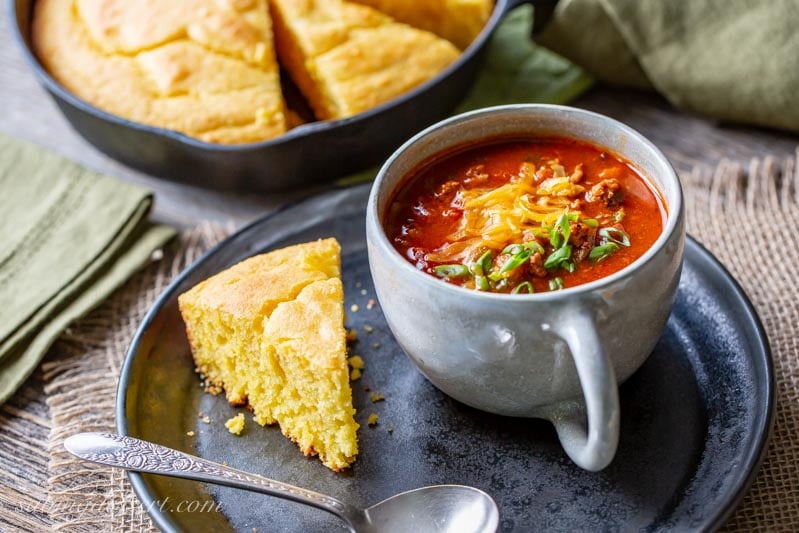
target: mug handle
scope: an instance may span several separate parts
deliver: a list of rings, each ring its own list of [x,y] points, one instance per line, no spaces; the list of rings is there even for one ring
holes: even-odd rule
[[[549,417],[555,427],[562,446],[574,463],[588,471],[600,471],[612,461],[617,449],[620,423],[618,388],[613,368],[601,344],[594,320],[586,308],[573,308],[549,328],[568,344],[575,365],[585,401],[569,401],[558,404],[550,412]]]

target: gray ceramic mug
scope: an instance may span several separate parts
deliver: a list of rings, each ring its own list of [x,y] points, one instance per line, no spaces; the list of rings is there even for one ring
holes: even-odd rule
[[[685,230],[680,181],[665,156],[650,142],[629,127],[601,115],[569,107],[545,105],[510,105],[474,111],[445,120],[419,133],[397,150],[384,164],[373,186],[367,208],[366,226],[369,261],[377,295],[388,324],[399,344],[424,375],[444,393],[472,407],[502,415],[551,419],[566,452],[578,466],[595,472],[609,465],[616,451],[619,435],[618,385],[642,365],[663,332],[673,303],[681,271]],[[560,291],[522,295],[497,294],[470,290],[449,284],[416,269],[394,249],[381,224],[394,191],[419,164],[459,146],[507,136],[530,137],[560,136],[585,141],[605,148],[629,161],[660,193],[667,207],[663,233],[645,254],[623,270],[596,281]]]

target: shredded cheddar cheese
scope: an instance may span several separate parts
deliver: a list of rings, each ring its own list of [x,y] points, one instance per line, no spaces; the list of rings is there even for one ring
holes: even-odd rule
[[[574,207],[574,200],[585,192],[585,187],[578,184],[582,176],[582,167],[578,165],[571,175],[567,175],[563,166],[556,160],[546,162],[554,175],[536,183],[536,167],[527,161],[521,164],[518,174],[510,179],[508,183],[495,188],[484,188],[462,189],[456,194],[455,204],[464,210],[458,230],[449,237],[447,242],[426,256],[427,261],[445,263],[473,260],[487,249],[498,251],[502,249],[510,242],[515,242],[526,229],[533,232],[552,227],[563,213],[580,215],[580,210]]]

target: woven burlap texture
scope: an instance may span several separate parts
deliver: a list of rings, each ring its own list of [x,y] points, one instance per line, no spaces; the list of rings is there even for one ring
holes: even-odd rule
[[[62,445],[68,436],[80,431],[115,431],[114,412],[116,385],[124,356],[134,333],[145,313],[173,278],[231,231],[214,224],[203,224],[190,231],[184,232],[176,242],[154,256],[152,264],[135,276],[110,299],[88,317],[75,324],[62,337],[55,349],[63,355],[44,363],[45,391],[51,418],[49,473],[49,508],[54,530],[134,532],[157,531],[131,489],[124,472],[75,461]]]
[[[795,157],[780,161],[769,158],[751,161],[748,166],[723,161],[714,171],[697,170],[683,176],[689,232],[712,251],[741,283],[761,316],[772,346],[776,374],[777,398],[774,432],[768,454],[756,481],[725,529],[731,531],[799,531],[799,316],[797,268],[799,261],[799,166]],[[118,375],[126,349],[146,310],[174,277],[205,250],[223,238],[228,230],[206,223],[181,235],[181,240],[164,251],[163,256],[129,282],[98,310],[72,327],[58,344],[64,355],[46,362],[45,370],[47,401],[51,413],[49,503],[56,529],[71,531],[141,531],[153,528],[122,472],[90,466],[69,457],[63,447],[64,438],[79,431],[114,430],[114,398]]]

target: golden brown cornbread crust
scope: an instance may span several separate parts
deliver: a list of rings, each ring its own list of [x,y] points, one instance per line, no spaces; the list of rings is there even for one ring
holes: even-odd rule
[[[404,93],[431,78],[458,58],[459,52],[453,44],[431,33],[402,24],[371,8],[340,0],[270,0],[270,6],[275,28],[276,49],[281,63],[304,94],[319,119],[333,119],[351,116],[376,106]]]
[[[367,5],[388,15],[400,22],[429,31],[452,42],[461,49],[465,49],[482,30],[490,17],[494,7],[494,0],[424,0],[412,2],[407,0],[350,0],[356,3]]]
[[[318,454],[325,465],[336,471],[350,466],[357,453],[357,425],[354,416],[346,355],[346,333],[344,329],[343,290],[340,278],[340,247],[334,238],[293,246],[250,258],[200,283],[179,297],[178,301],[197,369],[211,385],[224,390],[228,400],[234,404],[247,404],[261,425],[279,423],[283,433],[294,441],[306,455]]]
[[[208,142],[231,144],[262,141],[284,133],[287,128],[266,0],[36,0],[32,27],[32,45],[42,64],[55,79],[76,96],[106,111],[134,121],[178,131]]]

